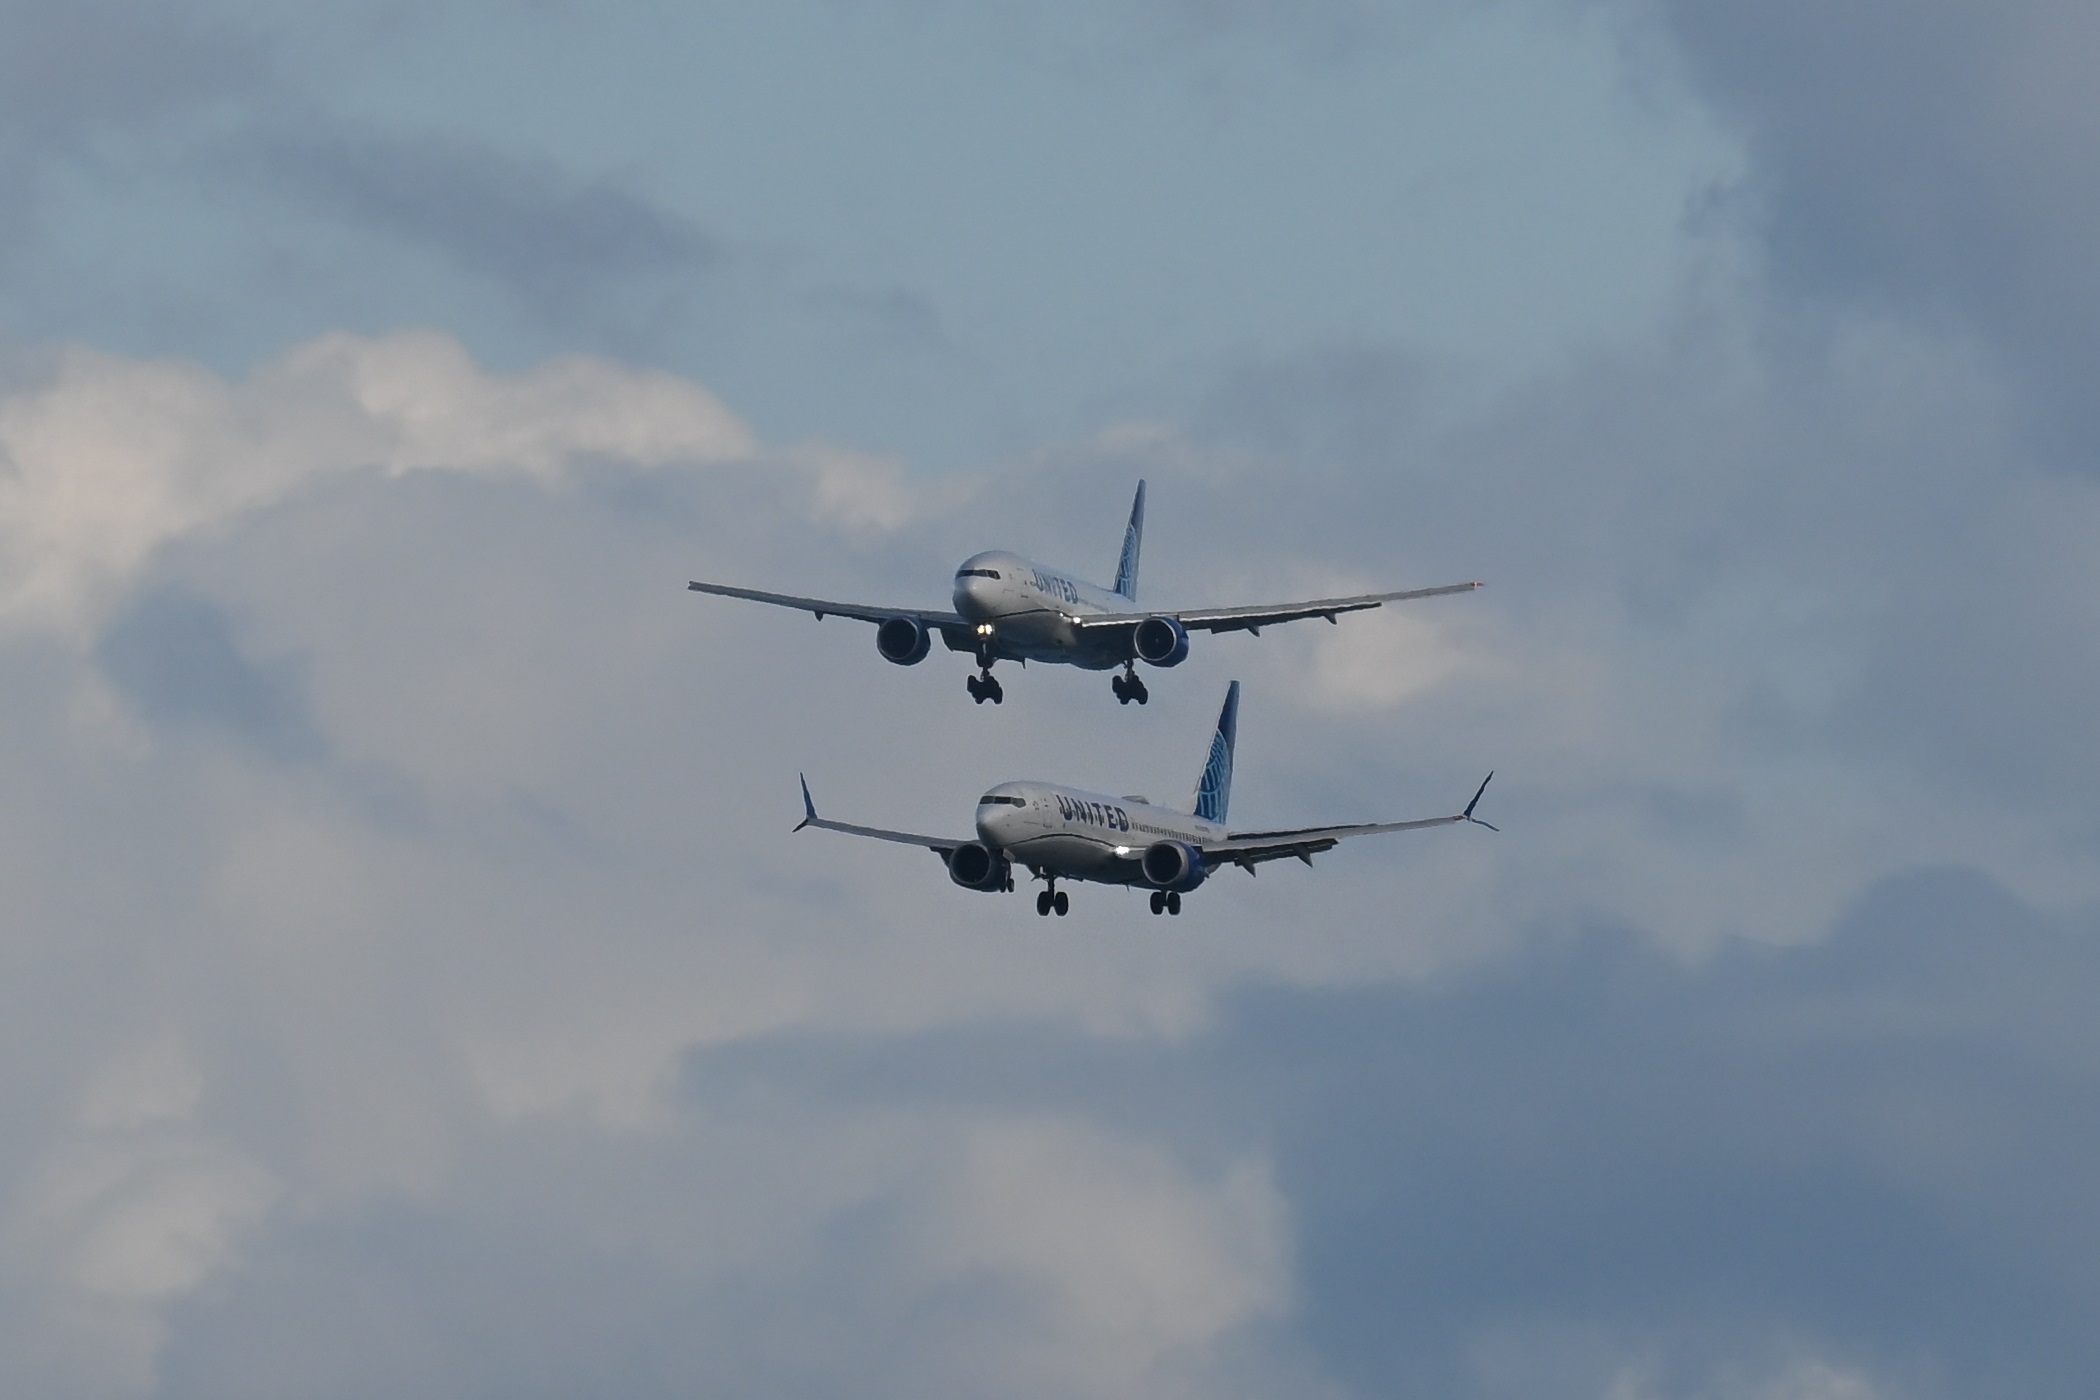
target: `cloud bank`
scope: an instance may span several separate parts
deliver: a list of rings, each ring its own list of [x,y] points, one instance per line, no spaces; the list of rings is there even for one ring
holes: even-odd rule
[[[694,377],[583,356],[496,370],[442,332],[311,337],[243,372],[74,344],[14,356],[0,392],[0,1200],[0,1390],[81,1397],[406,1394],[1251,1395],[1879,1400],[2093,1393],[2096,916],[2094,435],[2079,402],[2084,109],[2063,66],[2087,22],[2042,2],[1976,13],[1670,5],[1645,13],[1749,152],[1744,183],[1705,200],[1685,234],[1690,271],[1666,321],[1512,383],[1369,334],[1246,348],[1190,395],[943,478],[836,445],[772,442]],[[1492,764],[1499,836],[1442,832],[1207,887],[1176,922],[1115,891],[1081,889],[1066,921],[952,889],[929,856],[791,832],[800,770],[839,817],[948,830],[983,783],[1018,774],[1169,793],[1192,779],[1218,691],[1246,679],[1236,808],[1279,824],[1448,811]],[[1195,603],[1484,576],[1480,596],[1206,645],[1133,715],[1093,676],[1027,671],[998,712],[968,705],[953,658],[884,667],[865,629],[688,596],[688,576],[937,605],[954,561],[991,544],[1105,570],[1134,475],[1153,480],[1145,597]],[[421,163],[388,146],[345,150],[316,206],[460,261],[510,245],[516,285],[573,293],[501,224],[521,209],[649,277],[699,265],[704,248],[606,185],[529,182],[464,139]],[[204,77],[139,98],[169,112],[240,76],[170,39]],[[1268,6],[1185,6],[1195,32],[1286,22]],[[1386,33],[1369,7],[1337,6],[1316,32]]]
[[[1882,682],[1872,667],[1810,664],[1891,629],[1935,551],[1868,530],[1875,549],[1824,550],[1884,507],[1872,481],[1836,479],[1812,453],[1926,472],[1923,501],[1991,494],[1949,432],[1995,432],[1987,398],[1886,434],[1913,380],[1865,371],[1838,393],[1723,344],[1729,389],[1689,395],[1683,357],[1604,360],[1446,438],[1420,420],[1328,440],[1337,471],[1370,489],[1351,452],[1442,450],[1456,465],[1404,484],[1419,511],[1500,541],[1483,604],[1223,643],[1165,681],[1159,715],[1186,719],[1187,753],[1095,724],[1083,676],[1028,674],[996,724],[963,705],[924,761],[868,767],[870,735],[901,755],[958,677],[879,666],[861,632],[686,598],[693,572],[918,598],[954,557],[1029,520],[1039,554],[1107,559],[1132,468],[1156,480],[1148,591],[1187,594],[1371,578],[1396,534],[1265,467],[1301,430],[1259,393],[1203,430],[1111,433],[974,485],[902,482],[879,462],[765,444],[697,384],[594,360],[491,374],[441,335],[317,341],[232,384],[193,367],[71,352],[0,400],[8,463],[11,869],[22,923],[10,946],[9,1349],[20,1383],[96,1394],[433,1393],[606,1382],[636,1396],[697,1384],[884,1393],[1271,1393],[1600,1394],[1952,1394],[2017,1375],[2037,1394],[2077,1393],[2090,1364],[2048,1319],[2080,1313],[2092,1282],[2001,1189],[2083,1218],[2061,1101],[2097,1064],[2066,1003],[2090,985],[2084,914],[2046,912],[2087,874],[2011,792],[1917,764],[1898,729],[1852,722]],[[1286,818],[1430,804],[1493,753],[1509,838],[1406,846],[1207,892],[1202,919],[1165,930],[1105,890],[1049,938],[1018,903],[960,896],[932,863],[790,836],[793,770],[812,768],[833,811],[943,827],[976,781],[1019,771],[1155,785],[1194,771],[1202,716],[1228,668],[1250,677],[1242,799]],[[1808,458],[1755,491],[1683,464],[1679,443],[1720,438],[1761,462]],[[1946,1322],[1995,1289],[2032,1300],[2025,1351]],[[1787,590],[1859,597],[1839,614],[1770,612]],[[1545,443],[1583,444],[1564,487],[1535,473]],[[1721,519],[1770,521],[1725,552],[1702,547]],[[1994,508],[2028,511],[2019,477]]]

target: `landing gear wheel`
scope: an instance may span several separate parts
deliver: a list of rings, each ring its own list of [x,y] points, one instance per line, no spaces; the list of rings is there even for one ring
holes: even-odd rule
[[[1181,911],[1181,898],[1179,892],[1168,892],[1165,897],[1167,912],[1172,916],[1178,916]]]
[[[1069,909],[1069,898],[1065,891],[1057,891],[1051,899],[1052,908],[1059,917],[1065,916]]]
[[[1037,911],[1040,916],[1046,916],[1050,913],[1053,901],[1053,896],[1051,892],[1046,890],[1038,894],[1036,902]]]
[[[1127,688],[1123,677],[1119,675],[1112,678],[1112,689],[1120,704],[1127,705],[1133,698]]]
[[[968,692],[977,703],[981,704],[988,700],[995,704],[1003,704],[1003,689],[987,667],[979,675],[966,678],[966,687]]]
[[[987,697],[981,686],[979,679],[975,676],[966,677],[966,689],[976,703],[982,704]]]
[[[1156,916],[1163,913],[1166,903],[1166,894],[1161,891],[1153,891],[1150,897],[1150,903],[1151,913]]]
[[[1135,671],[1135,662],[1127,664],[1125,673],[1114,681],[1114,688],[1119,699],[1125,703],[1133,701],[1141,705],[1147,704],[1149,697],[1149,691]]]

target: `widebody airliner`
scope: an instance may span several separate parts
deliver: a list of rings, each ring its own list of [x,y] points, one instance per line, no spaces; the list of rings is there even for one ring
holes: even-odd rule
[[[1003,688],[991,669],[997,660],[1053,662],[1095,670],[1123,670],[1111,683],[1119,702],[1145,704],[1150,695],[1135,666],[1139,660],[1155,667],[1175,667],[1188,656],[1191,631],[1259,631],[1266,626],[1317,617],[1336,623],[1339,615],[1404,600],[1472,591],[1477,582],[1268,605],[1210,609],[1142,610],[1136,603],[1138,563],[1144,522],[1145,482],[1139,481],[1113,586],[1106,590],[1004,551],[984,552],[965,560],[954,576],[951,611],[885,607],[832,601],[699,581],[689,582],[690,590],[767,603],[813,613],[819,619],[831,614],[874,623],[878,654],[897,665],[915,665],[926,658],[937,633],[949,650],[973,654],[980,670],[966,681],[975,702],[1003,702]]]
[[[1046,883],[1036,900],[1038,915],[1066,915],[1070,898],[1057,881],[1084,881],[1148,889],[1152,914],[1180,914],[1182,898],[1224,867],[1237,865],[1252,875],[1260,863],[1290,857],[1307,863],[1345,838],[1469,823],[1496,829],[1473,815],[1493,772],[1459,814],[1407,821],[1270,830],[1236,830],[1227,825],[1240,688],[1236,680],[1229,686],[1205,767],[1190,801],[1183,807],[1158,806],[1141,796],[1112,797],[1037,781],[1006,782],[992,788],[978,800],[974,838],[950,839],[838,822],[818,815],[805,778],[801,784],[806,817],[794,830],[810,827],[926,848],[941,857],[954,884],[982,892],[1013,892],[1017,867]]]

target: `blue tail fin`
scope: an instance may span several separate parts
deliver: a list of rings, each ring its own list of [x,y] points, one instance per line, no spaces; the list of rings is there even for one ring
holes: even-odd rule
[[[1141,479],[1138,484],[1122,548],[1114,585],[1114,592],[1128,599],[1135,600],[1146,491],[1146,483]]]
[[[1240,684],[1236,679],[1230,685],[1221,711],[1205,768],[1199,782],[1193,804],[1193,814],[1201,819],[1220,824],[1226,822],[1232,776]]]

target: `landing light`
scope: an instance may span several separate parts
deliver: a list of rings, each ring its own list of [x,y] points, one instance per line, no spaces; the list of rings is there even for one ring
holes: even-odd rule
[[[1120,845],[1114,848],[1115,854],[1120,857],[1129,855],[1134,848]]]

